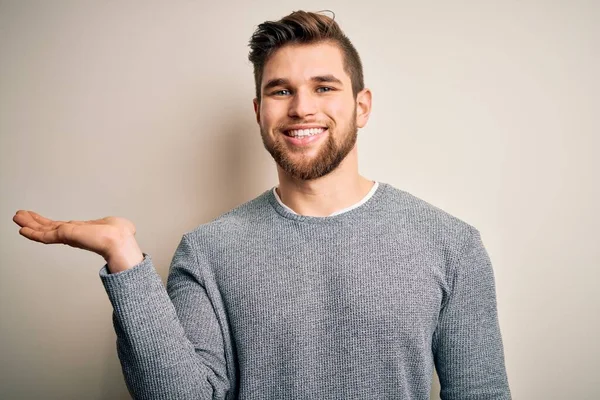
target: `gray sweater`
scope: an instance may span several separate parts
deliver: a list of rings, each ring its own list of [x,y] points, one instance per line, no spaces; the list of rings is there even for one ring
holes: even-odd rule
[[[440,377],[442,399],[511,399],[497,314],[494,273],[477,228],[406,192],[382,182],[369,200],[355,209],[331,217],[311,217],[294,214],[277,202],[272,190],[183,235],[171,262],[166,290],[149,254],[144,253],[144,261],[129,270],[109,275],[105,264],[99,274],[114,309],[113,320],[117,338],[117,350],[128,389],[135,399],[429,399],[434,364]]]

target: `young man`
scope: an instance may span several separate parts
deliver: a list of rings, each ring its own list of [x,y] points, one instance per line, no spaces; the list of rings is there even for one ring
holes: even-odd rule
[[[97,252],[108,261],[99,274],[114,308],[117,348],[127,386],[136,399],[429,399],[434,364],[439,374],[442,399],[510,399],[498,320],[493,270],[477,229],[408,193],[383,182],[374,182],[358,174],[356,131],[366,125],[371,107],[371,92],[364,87],[360,57],[333,19],[319,14],[295,12],[279,21],[262,23],[252,37],[250,59],[254,65],[256,88],[254,107],[264,145],[277,163],[279,186],[184,235],[173,258],[165,291],[150,255],[141,252],[134,239],[135,227],[127,220],[111,217],[94,221],[54,222],[30,212],[19,211],[15,217],[24,236],[46,243],[63,243]]]

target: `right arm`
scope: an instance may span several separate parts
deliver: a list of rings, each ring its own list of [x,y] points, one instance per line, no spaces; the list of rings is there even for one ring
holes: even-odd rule
[[[22,227],[19,233],[28,239],[46,244],[63,244],[97,253],[108,261],[100,271],[100,277],[114,309],[113,322],[117,338],[117,350],[128,389],[135,399],[224,399],[230,387],[225,360],[223,338],[217,318],[205,288],[200,266],[195,252],[184,234],[173,258],[166,290],[155,269],[151,257],[147,254],[142,253],[134,238],[136,226],[130,221],[116,216],[87,221],[53,221],[31,211],[19,210],[12,220]]]
[[[143,253],[143,260],[132,268],[112,274],[107,273],[110,261],[100,270],[100,276],[114,309],[113,322],[117,338],[117,350],[127,386],[131,394],[137,399],[224,399],[229,388],[224,351],[224,345],[220,327],[211,303],[206,293],[196,256],[187,239],[184,235],[172,260],[166,291],[154,268],[151,256]]]

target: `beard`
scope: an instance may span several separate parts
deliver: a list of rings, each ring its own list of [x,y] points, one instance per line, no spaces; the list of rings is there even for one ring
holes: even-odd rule
[[[261,126],[261,135],[264,147],[271,155],[277,164],[289,175],[293,178],[300,180],[313,180],[325,176],[337,168],[355,146],[357,140],[356,109],[349,125],[345,132],[341,132],[339,144],[335,139],[334,134],[328,125],[327,130],[327,137],[325,143],[321,144],[315,157],[308,157],[305,153],[304,149],[292,149],[285,143],[285,139],[280,136],[285,134],[279,129],[275,129],[276,135],[275,140],[270,140],[268,135]]]

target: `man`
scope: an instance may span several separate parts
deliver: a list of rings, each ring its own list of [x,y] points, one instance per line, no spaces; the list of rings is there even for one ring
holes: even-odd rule
[[[136,399],[429,399],[433,367],[437,367],[443,399],[510,399],[498,320],[492,266],[476,228],[389,184],[372,181],[358,174],[356,131],[367,123],[371,107],[371,92],[364,86],[360,56],[334,20],[322,14],[295,12],[276,22],[265,22],[258,27],[250,42],[256,85],[254,107],[264,146],[276,161],[280,185],[184,235],[172,260],[166,291],[149,255],[141,252],[134,238],[135,228],[132,222],[114,216],[94,221],[51,221],[32,212],[19,211],[14,218],[25,237],[45,243],[63,243],[99,253],[108,261],[99,273],[114,309],[117,348],[127,386]]]

